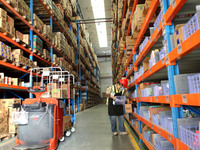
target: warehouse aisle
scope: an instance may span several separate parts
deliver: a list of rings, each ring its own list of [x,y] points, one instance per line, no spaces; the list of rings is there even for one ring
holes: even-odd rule
[[[121,149],[128,150],[133,150],[133,148],[129,138],[129,136],[113,136],[111,131],[110,128],[110,124],[107,112],[107,106],[104,104],[100,104],[77,114],[76,131],[71,137],[66,138],[64,142],[59,144],[58,150],[68,150],[66,149],[73,150],[103,150],[123,150]]]

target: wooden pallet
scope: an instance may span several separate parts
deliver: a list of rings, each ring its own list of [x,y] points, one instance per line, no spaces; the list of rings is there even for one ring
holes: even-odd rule
[[[44,58],[44,57],[43,53],[42,53],[36,49],[33,49],[33,53],[34,53],[43,58]]]
[[[32,24],[31,18],[27,17],[26,13],[25,15],[24,12],[20,11],[21,10],[17,7],[13,6],[14,10],[18,12],[25,20],[28,20],[26,21],[30,24]],[[15,17],[14,16],[14,18],[15,18]],[[16,16],[16,18],[17,18],[17,17]]]
[[[25,69],[29,68],[25,65],[19,62],[15,62],[15,66]]]
[[[19,38],[15,38],[15,41],[24,47],[30,50],[31,50],[31,49],[30,45],[29,45],[25,43],[21,40]]]

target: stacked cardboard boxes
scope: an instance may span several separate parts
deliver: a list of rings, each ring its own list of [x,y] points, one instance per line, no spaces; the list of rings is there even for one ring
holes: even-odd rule
[[[70,130],[71,126],[71,115],[67,115],[69,116],[64,116],[63,119],[63,124],[64,132]]]
[[[38,31],[39,32],[42,34],[43,32],[43,28],[44,24],[43,23],[35,13],[33,15],[33,25]]]
[[[43,41],[36,35],[34,35],[33,38],[33,52],[35,53],[39,53],[43,54]]]
[[[7,20],[7,13],[4,9],[0,8],[0,31],[2,32],[6,32],[7,30],[7,22],[6,24]]]
[[[0,41],[0,56],[3,58],[5,58],[11,61],[14,61],[14,56],[11,52],[11,47],[7,46],[7,45]]]
[[[0,136],[4,134],[7,134],[8,132],[8,108],[4,107],[5,106],[0,105]]]
[[[14,5],[17,7],[14,7],[21,15],[26,17],[28,21],[29,19],[30,21],[31,15],[30,8],[29,7],[24,0],[17,0],[17,3]],[[11,3],[16,3],[12,1],[14,0],[11,0]]]
[[[2,123],[4,124],[1,124],[1,132],[0,134],[11,133],[16,133],[17,131],[17,127],[16,125],[12,123],[12,112],[15,112],[16,110],[17,109],[13,109],[12,106],[15,103],[20,103],[21,105],[21,99],[17,99],[13,98],[15,99],[0,99],[0,113],[1,117],[3,115],[5,118],[4,117]]]
[[[16,30],[15,36],[16,38],[16,42],[23,42],[25,44],[27,44],[23,46],[30,45],[30,35],[28,34],[24,34]]]

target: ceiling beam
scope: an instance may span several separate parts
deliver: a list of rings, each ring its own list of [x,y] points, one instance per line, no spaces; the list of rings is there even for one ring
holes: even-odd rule
[[[112,20],[112,18],[96,18],[92,19],[88,19],[76,20],[79,21],[89,21],[102,20]]]
[[[76,23],[79,24],[86,24],[99,23],[108,22],[112,22],[112,20],[108,21],[104,21],[92,22],[88,22]]]
[[[105,55],[98,55],[97,53],[97,57],[102,58],[111,57],[111,54]]]

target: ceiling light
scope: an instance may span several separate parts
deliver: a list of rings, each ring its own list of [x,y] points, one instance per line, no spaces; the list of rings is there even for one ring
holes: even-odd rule
[[[99,47],[105,47],[109,46],[107,44],[107,37],[106,22],[101,22],[103,23],[96,23],[97,35],[98,35]],[[98,18],[105,18],[105,9],[104,0],[91,0],[92,10],[93,8],[93,14],[95,19]],[[103,21],[105,21],[104,19]]]

